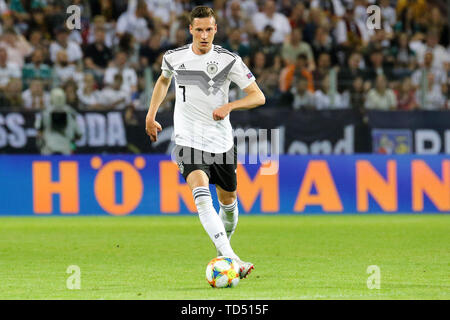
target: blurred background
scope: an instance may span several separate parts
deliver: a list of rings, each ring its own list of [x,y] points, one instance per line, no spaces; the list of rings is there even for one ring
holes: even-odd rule
[[[450,137],[445,136],[450,123],[449,82],[450,49],[449,38],[449,4],[443,0],[371,0],[282,0],[274,1],[244,0],[193,1],[177,0],[57,0],[0,0],[0,153],[168,153],[171,147],[172,113],[175,95],[173,85],[160,109],[158,118],[165,129],[158,143],[151,145],[144,132],[144,121],[154,84],[160,73],[161,60],[165,51],[190,43],[188,13],[197,5],[212,6],[218,15],[218,31],[214,43],[240,55],[254,74],[267,99],[266,105],[249,115],[245,112],[231,116],[235,128],[281,128],[281,153],[295,154],[322,153],[450,153]],[[81,14],[80,29],[69,30],[66,25],[71,13],[65,11],[72,4],[79,6]],[[371,16],[366,10],[371,5],[377,5],[380,13],[379,28],[369,28]],[[243,92],[232,85],[229,100],[240,98]]]

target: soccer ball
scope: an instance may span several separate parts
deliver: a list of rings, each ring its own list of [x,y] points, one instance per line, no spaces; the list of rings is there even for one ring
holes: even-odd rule
[[[235,287],[239,282],[239,267],[238,263],[234,259],[222,256],[220,256],[211,260],[208,264],[206,270],[206,278],[208,282],[212,287],[217,288],[222,288]]]

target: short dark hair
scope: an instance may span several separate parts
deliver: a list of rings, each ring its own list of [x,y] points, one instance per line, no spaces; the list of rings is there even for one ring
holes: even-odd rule
[[[194,19],[197,18],[202,18],[213,17],[217,22],[217,18],[216,14],[212,8],[205,6],[196,6],[191,12],[189,17],[189,21],[192,26],[192,24]]]
[[[273,32],[276,30],[272,27],[273,26],[269,24],[265,26],[263,30],[265,32]]]
[[[301,53],[297,55],[297,59],[300,60],[308,61],[308,58],[306,54],[302,53]]]

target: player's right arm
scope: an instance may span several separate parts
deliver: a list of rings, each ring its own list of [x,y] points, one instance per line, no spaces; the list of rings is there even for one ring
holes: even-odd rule
[[[171,82],[171,77],[167,78],[162,74],[158,79],[155,85],[152,96],[148,112],[146,118],[146,131],[149,136],[152,142],[157,141],[157,133],[161,131],[162,129],[161,125],[155,120],[157,111],[167,94],[167,92]]]

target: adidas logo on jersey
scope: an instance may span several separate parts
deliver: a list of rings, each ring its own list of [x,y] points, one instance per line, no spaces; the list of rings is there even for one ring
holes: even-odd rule
[[[184,64],[184,63],[180,65],[178,69],[179,70],[185,70],[186,68]]]

